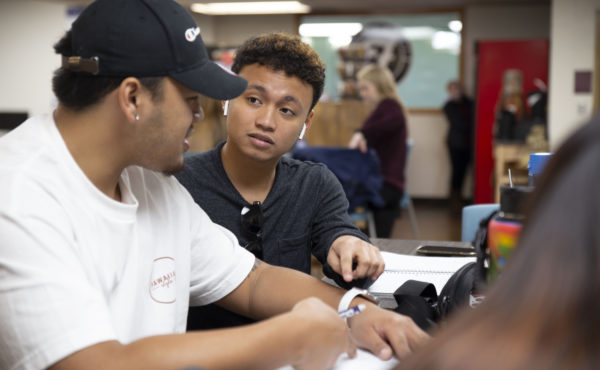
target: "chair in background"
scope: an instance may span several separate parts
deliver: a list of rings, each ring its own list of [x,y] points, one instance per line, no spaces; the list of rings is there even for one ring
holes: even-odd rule
[[[369,206],[381,206],[385,203],[378,192],[383,180],[379,168],[379,160],[375,151],[372,149],[363,154],[359,150],[336,147],[329,147],[307,146],[307,147],[295,147],[291,154],[293,158],[323,163],[331,170],[341,183],[349,203],[349,215],[352,222],[362,229],[368,232],[369,237],[377,238],[373,212]]]
[[[420,233],[415,210],[410,194],[408,193],[406,183],[403,196],[399,203],[400,210],[407,210],[414,239],[420,239]],[[367,224],[369,236],[372,238],[377,238],[373,213],[370,209],[359,209],[350,213],[350,217],[354,223],[361,222],[366,222]],[[404,172],[406,173],[407,164],[411,150],[414,145],[414,141],[411,137],[406,140],[406,151]]]
[[[476,204],[463,207],[462,212],[462,220],[461,241],[466,242],[472,242],[479,227],[480,221],[489,216],[493,212],[497,211],[499,208],[499,204],[495,203],[488,204]]]
[[[375,225],[373,212],[369,209],[365,207],[357,207],[349,213],[350,218],[354,224],[359,225],[362,223],[366,222],[368,235],[371,238],[375,238],[377,237]]]
[[[405,182],[405,187],[403,197],[400,201],[400,210],[407,210],[408,212],[414,239],[420,239],[420,234],[415,210],[413,204],[412,200],[407,190],[406,181]],[[404,172],[405,174],[405,181],[406,179],[406,170],[410,153],[412,148],[414,145],[414,139],[408,138],[406,142],[406,152]]]

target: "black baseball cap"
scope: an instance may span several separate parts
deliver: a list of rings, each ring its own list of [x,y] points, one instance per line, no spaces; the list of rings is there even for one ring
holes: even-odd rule
[[[169,76],[191,89],[204,95],[221,100],[231,99],[241,94],[247,88],[247,81],[213,62],[209,58],[200,34],[200,30],[189,12],[179,4],[172,0],[97,0],[83,10],[71,27],[71,40],[73,55],[63,56],[62,68],[92,73],[100,76],[135,77]]]

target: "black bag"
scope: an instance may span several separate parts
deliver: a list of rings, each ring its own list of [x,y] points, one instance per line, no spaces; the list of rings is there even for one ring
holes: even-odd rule
[[[421,281],[409,280],[400,286],[393,294],[398,306],[394,310],[401,314],[411,317],[416,324],[424,330],[432,328],[436,323],[445,318],[457,309],[466,305],[473,308],[483,300],[486,283],[487,264],[489,260],[487,245],[487,228],[491,219],[496,215],[497,210],[481,221],[473,243],[477,254],[476,262],[471,262],[466,264],[454,273],[446,283],[438,295],[433,284]]]
[[[438,296],[435,286],[431,283],[414,280],[409,280],[402,284],[394,293],[394,297],[398,306],[393,310],[401,314],[411,317],[416,324],[424,330],[430,329],[434,324],[443,319],[449,314],[466,303],[470,303],[475,299],[471,298],[474,289],[477,266],[476,262],[472,262],[465,265],[455,272],[444,286]]]

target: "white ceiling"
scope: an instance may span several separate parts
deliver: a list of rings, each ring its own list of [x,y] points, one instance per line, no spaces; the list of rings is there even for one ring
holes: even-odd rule
[[[474,5],[549,5],[551,0],[298,0],[311,7],[311,12],[333,12],[338,13],[351,12],[359,12],[363,13],[387,11],[417,10],[428,10],[450,8],[456,8]],[[190,4],[196,2],[219,2],[242,1],[240,0],[175,0],[188,8]],[[55,0],[53,1],[83,4],[88,4],[92,0]]]
[[[303,3],[310,6],[312,12],[376,12],[384,10],[438,9],[443,8],[454,8],[472,5],[521,5],[542,4],[546,5],[550,4],[550,0],[298,0]],[[182,4],[187,6],[194,2],[218,2],[241,1],[239,0],[177,0]]]

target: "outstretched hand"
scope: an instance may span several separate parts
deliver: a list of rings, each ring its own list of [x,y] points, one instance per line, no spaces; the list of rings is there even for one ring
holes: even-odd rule
[[[385,264],[382,255],[377,247],[363,240],[351,235],[344,235],[337,238],[332,244],[327,257],[327,262],[335,272],[341,275],[346,283],[358,278],[369,277],[373,281],[377,279],[384,270]],[[354,262],[356,262],[356,267],[353,269]]]

